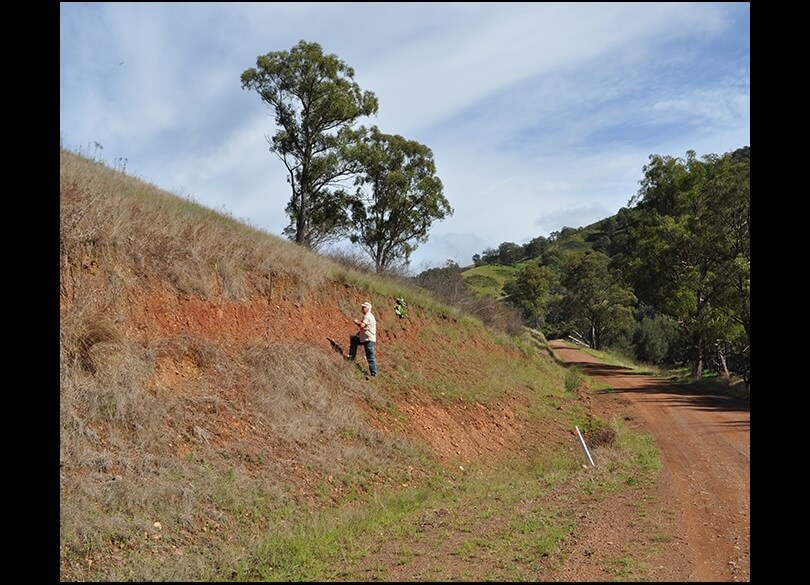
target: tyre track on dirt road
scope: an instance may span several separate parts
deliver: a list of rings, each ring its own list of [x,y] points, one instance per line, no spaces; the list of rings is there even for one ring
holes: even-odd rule
[[[664,529],[673,537],[673,546],[664,548],[655,563],[674,580],[691,581],[750,581],[750,408],[747,402],[716,396],[702,395],[662,380],[604,364],[582,351],[562,343],[552,343],[552,349],[563,362],[580,366],[583,372],[608,384],[613,390],[610,394],[618,398],[634,415],[634,420],[656,438],[662,463],[658,485],[657,510],[653,510],[665,524]]]

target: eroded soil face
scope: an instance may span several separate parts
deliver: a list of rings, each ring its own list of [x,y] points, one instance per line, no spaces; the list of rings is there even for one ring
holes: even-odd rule
[[[638,571],[657,581],[750,581],[750,411],[748,403],[691,393],[668,382],[602,364],[597,359],[563,342],[551,346],[561,361],[580,366],[584,372],[613,388],[613,392],[584,394],[589,412],[606,420],[618,415],[656,438],[663,466],[655,493],[631,487],[596,500],[585,495],[559,495],[568,498],[580,498],[580,532],[566,541],[560,559],[547,563],[538,579],[552,581],[611,581],[622,574],[616,559],[638,559],[650,550]],[[131,326],[138,331],[169,335],[186,330],[220,343],[226,348],[266,337],[324,343],[331,339],[343,351],[352,328],[352,309],[365,300],[358,296],[346,298],[352,291],[339,286],[300,302],[293,298],[258,299],[250,303],[209,303],[156,293],[132,300]],[[449,468],[497,457],[523,449],[526,430],[508,400],[498,405],[445,409],[413,392],[398,401],[398,410],[408,416],[403,420],[377,420],[382,430],[404,433],[428,444],[439,461]],[[401,323],[377,309],[380,337],[378,360],[385,369],[388,349],[395,342],[407,343],[411,359],[422,359],[419,354],[432,351],[417,341],[428,320],[416,310]],[[263,430],[251,424],[249,417],[221,420],[221,440],[260,441]],[[453,567],[453,557],[437,555],[444,543],[427,539],[427,557],[443,563],[448,575],[464,574],[468,567]],[[166,376],[194,376],[189,364],[171,363],[164,369]],[[413,565],[396,578],[414,580]],[[563,436],[565,429],[547,429],[548,436]],[[489,345],[484,340],[468,339],[464,343]],[[487,351],[499,351],[493,343]],[[438,539],[448,538],[439,531]]]
[[[361,316],[360,304],[368,299],[345,285],[332,284],[298,299],[293,294],[252,298],[250,302],[205,300],[178,296],[175,291],[156,285],[130,291],[126,302],[128,335],[144,339],[187,335],[202,337],[235,356],[245,344],[270,340],[304,343],[333,351],[338,362],[348,351],[349,336],[357,330],[352,319]],[[537,433],[537,429],[525,429],[509,398],[496,405],[471,404],[447,409],[432,401],[421,388],[415,387],[396,399],[398,409],[406,417],[395,419],[367,409],[366,413],[382,431],[403,433],[429,445],[438,461],[449,468],[523,448],[523,432]],[[395,368],[395,359],[407,359],[419,363],[427,379],[433,371],[445,373],[458,365],[439,362],[432,347],[419,342],[421,332],[440,316],[429,318],[418,308],[410,309],[407,320],[395,318],[391,307],[376,306],[374,310],[378,324],[377,358],[383,379],[387,369]],[[250,408],[237,380],[219,383],[221,396],[239,411],[238,416],[218,416],[215,412],[209,413],[209,427],[218,429],[216,440],[223,444],[234,441],[255,441],[259,450],[264,433],[252,419]],[[158,363],[159,386],[179,392],[193,392],[201,374],[189,358],[164,357]],[[463,343],[492,355],[505,351],[489,338],[473,336],[453,343]],[[360,370],[367,367],[362,349],[355,364]],[[398,348],[407,348],[406,358],[395,358]],[[544,430],[551,437],[563,434],[557,428]]]
[[[562,342],[551,344],[560,360],[577,365],[612,388],[611,392],[585,392],[581,397],[590,412],[606,420],[617,416],[656,438],[663,466],[656,488],[629,486],[619,492],[595,496],[570,492],[551,495],[577,511],[578,532],[564,540],[561,554],[543,561],[542,570],[530,578],[545,581],[595,581],[624,580],[616,560],[643,558],[643,567],[633,567],[632,577],[658,581],[750,581],[750,410],[747,403],[695,394],[661,380],[600,364],[595,358]],[[235,352],[253,340],[285,339],[333,347],[335,354],[344,352],[363,298],[347,287],[337,285],[310,298],[283,297],[254,299],[249,302],[208,302],[182,298],[159,287],[129,292],[126,299],[128,335],[145,339],[187,334],[206,338],[226,352]],[[371,411],[366,414],[384,432],[405,434],[426,444],[448,470],[470,463],[482,463],[525,450],[526,445],[559,440],[571,429],[555,428],[527,428],[515,414],[522,406],[507,399],[491,405],[470,404],[465,408],[442,408],[417,389],[397,395],[397,410],[406,416],[393,420]],[[401,565],[399,548],[383,548],[367,562],[387,567],[383,580],[428,580],[442,574],[449,580],[487,578],[487,566],[471,567],[453,554],[442,554],[454,543],[444,527],[455,524],[442,516],[447,510],[436,510],[425,522],[419,544],[408,543],[409,551],[421,546],[420,565]],[[252,445],[257,453],[271,451],[292,462],[287,469],[305,490],[319,479],[295,462],[294,453],[284,454],[284,446],[267,444],[268,434],[254,415],[237,379],[222,379],[219,400],[227,401],[231,408],[218,410],[213,402],[206,416],[207,427],[218,431],[206,440],[224,448],[229,444]],[[416,309],[402,322],[381,310],[376,311],[379,329],[378,358],[382,373],[394,364],[393,347],[406,343],[410,358],[429,364],[431,348],[418,343],[420,334],[430,321]],[[156,365],[162,389],[175,392],[196,392],[200,373],[191,360],[165,357]],[[489,353],[503,350],[490,340],[469,338],[453,343],[465,343]],[[175,446],[180,457],[189,446],[179,440]],[[487,525],[479,525],[475,533],[485,539]],[[541,439],[526,440],[533,433],[546,433]],[[437,370],[454,366],[436,363]],[[547,504],[527,501],[526,506]]]

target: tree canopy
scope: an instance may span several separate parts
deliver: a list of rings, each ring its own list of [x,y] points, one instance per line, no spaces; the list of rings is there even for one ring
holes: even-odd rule
[[[552,299],[552,287],[556,284],[558,277],[552,270],[535,262],[529,262],[522,267],[515,278],[506,282],[503,287],[503,291],[506,296],[506,302],[520,311],[522,316],[528,325],[540,329],[544,324],[545,318],[549,304]]]
[[[283,232],[293,241],[311,248],[341,236],[347,225],[346,202],[339,187],[341,181],[357,171],[355,163],[344,155],[347,146],[355,141],[359,131],[353,127],[360,117],[376,114],[378,107],[377,97],[371,92],[362,90],[354,80],[354,70],[334,55],[324,54],[320,44],[302,40],[289,51],[270,52],[257,58],[256,67],[245,70],[240,77],[243,89],[256,91],[260,97],[274,112],[278,131],[268,140],[271,151],[281,159],[286,167],[292,194],[286,210],[291,222]]]
[[[607,341],[624,329],[629,329],[632,324],[632,306],[636,300],[631,287],[622,282],[618,273],[609,269],[609,259],[603,252],[594,251],[572,254],[569,258],[561,283],[565,290],[562,302],[568,317],[576,322],[585,323],[588,328],[586,336],[591,347],[595,349],[602,349]]]
[[[429,230],[434,221],[443,219],[452,214],[453,210],[443,193],[443,185],[437,174],[432,152],[429,148],[415,141],[405,139],[401,136],[382,133],[378,128],[372,127],[352,150],[349,156],[362,170],[355,179],[356,191],[348,197],[350,208],[350,241],[360,245],[373,261],[377,272],[383,272],[397,262],[409,263],[410,255],[417,246],[427,240]]]
[[[565,336],[582,329],[593,345],[605,345],[622,353],[661,365],[690,364],[694,378],[701,378],[704,363],[715,366],[720,375],[738,374],[750,382],[750,147],[746,146],[724,155],[709,154],[700,158],[691,150],[682,158],[652,154],[643,169],[639,192],[613,216],[581,228],[564,227],[545,238],[537,237],[522,246],[523,256],[511,254],[515,246],[507,241],[472,257],[476,268],[490,263],[514,266],[513,277],[503,284],[506,302],[520,309],[526,323],[541,324],[547,336]],[[599,316],[589,304],[612,297],[621,308],[622,318],[612,322],[615,326],[600,332]],[[638,301],[621,300],[625,285]],[[584,263],[582,254],[590,251],[603,253]],[[627,317],[632,306],[633,323],[627,328]],[[548,269],[547,278],[541,278],[540,269]],[[605,272],[604,258],[611,258]]]
[[[635,210],[631,217],[621,253],[614,262],[632,279],[638,297],[678,323],[689,345],[693,377],[700,378],[706,354],[721,341],[736,337],[746,348],[749,342],[750,206],[749,164],[746,157],[707,155],[699,159],[689,150],[685,159],[653,154],[645,168]],[[734,322],[744,329],[742,336],[732,332]]]

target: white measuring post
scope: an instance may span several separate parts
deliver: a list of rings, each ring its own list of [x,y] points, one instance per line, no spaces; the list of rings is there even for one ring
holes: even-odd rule
[[[578,427],[579,426],[575,426],[576,434],[580,444],[586,457],[588,462],[591,467],[595,467],[594,462],[590,454],[584,439]]]

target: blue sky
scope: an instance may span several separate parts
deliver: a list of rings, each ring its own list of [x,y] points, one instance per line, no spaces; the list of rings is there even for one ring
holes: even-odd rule
[[[279,236],[289,220],[284,211],[290,195],[283,163],[269,151],[266,137],[276,132],[272,113],[256,93],[241,88],[240,75],[266,53],[289,50],[300,41],[316,42],[354,69],[356,83],[379,98],[378,116],[358,120],[430,147],[454,215],[432,225],[429,241],[415,250],[410,267],[414,273],[452,261],[469,266],[473,255],[506,242],[521,244],[565,227],[581,227],[617,213],[635,195],[650,155],[722,154],[750,144],[750,4],[737,2],[678,3],[286,3],[101,3],[61,2],[60,7],[60,135],[63,146],[100,159],[150,183]]]

